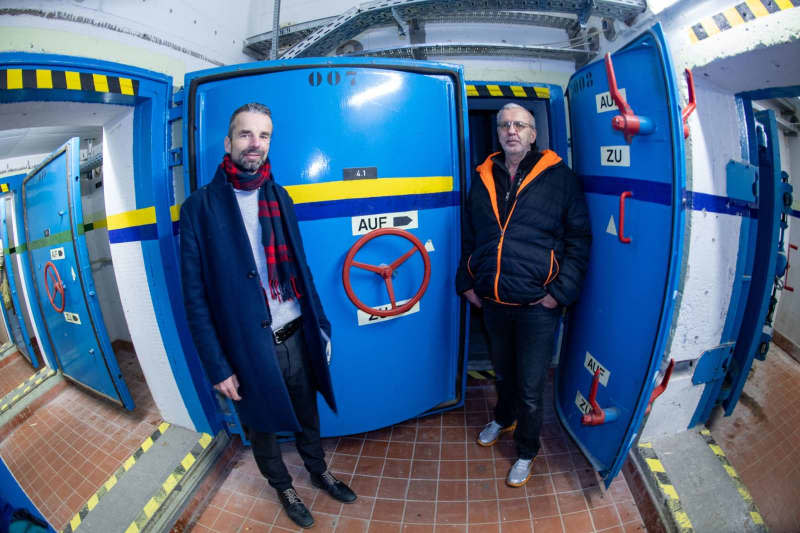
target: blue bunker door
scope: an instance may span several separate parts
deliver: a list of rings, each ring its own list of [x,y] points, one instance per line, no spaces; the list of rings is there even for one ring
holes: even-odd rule
[[[0,217],[3,221],[0,225],[0,236],[4,245],[3,268],[8,283],[10,306],[7,310],[4,305],[3,311],[11,338],[17,349],[31,364],[34,369],[38,369],[41,363],[32,347],[18,297],[15,280],[16,254],[20,252],[13,242],[7,210],[7,206],[12,210],[14,205],[14,196],[5,195],[0,198]]]
[[[236,108],[251,101],[270,106],[274,128],[269,156],[275,180],[286,188],[294,202],[309,266],[333,332],[330,371],[339,414],[335,414],[320,400],[321,429],[324,436],[354,434],[385,427],[434,410],[458,405],[462,401],[464,358],[461,334],[465,311],[454,289],[454,276],[460,252],[461,199],[464,177],[465,89],[460,68],[431,63],[378,60],[323,59],[272,62],[234,66],[188,74],[185,81],[184,121],[187,180],[188,193],[210,181],[222,159],[229,118]],[[392,275],[380,275],[385,267],[392,267]]]
[[[597,61],[578,70],[569,81],[568,90],[574,170],[582,179],[589,208],[594,237],[588,273],[581,295],[571,315],[555,384],[555,405],[563,423],[607,485],[620,470],[642,422],[662,360],[673,309],[683,231],[681,193],[685,180],[683,132],[674,73],[661,29],[657,25],[611,56],[613,63]],[[621,127],[618,117],[629,106],[639,119],[639,133],[614,129],[612,119]],[[615,72],[620,96],[628,105],[615,105],[609,82]]]
[[[30,257],[31,280],[47,337],[61,371],[68,378],[130,410],[135,406],[123,378],[106,332],[95,291],[84,233],[79,181],[79,138],[72,138],[23,179],[22,194],[25,231]]]

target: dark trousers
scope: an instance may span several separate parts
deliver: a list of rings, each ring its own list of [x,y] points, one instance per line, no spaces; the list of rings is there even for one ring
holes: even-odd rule
[[[283,343],[274,347],[277,359],[287,387],[295,413],[301,426],[301,431],[295,434],[295,444],[307,470],[312,473],[321,474],[327,469],[320,439],[319,419],[317,405],[316,391],[312,385],[307,369],[308,361],[302,327]],[[275,434],[269,433],[251,432],[250,439],[255,460],[261,472],[267,479],[270,485],[280,491],[292,487],[292,479],[282,459],[280,447]]]
[[[537,455],[540,445],[539,439],[543,417],[543,391],[554,347],[556,329],[560,315],[560,307],[548,309],[541,305],[527,306],[508,306],[484,300],[483,315],[488,335],[490,355],[496,375],[497,403],[495,410],[495,420],[505,428],[517,420],[517,426],[514,436],[519,458],[530,459]]]

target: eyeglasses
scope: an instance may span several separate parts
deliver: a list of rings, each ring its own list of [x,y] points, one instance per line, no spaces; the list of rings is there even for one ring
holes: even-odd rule
[[[498,129],[509,131],[512,126],[516,129],[514,130],[520,131],[528,127],[532,127],[532,125],[521,121],[506,121],[498,123]]]

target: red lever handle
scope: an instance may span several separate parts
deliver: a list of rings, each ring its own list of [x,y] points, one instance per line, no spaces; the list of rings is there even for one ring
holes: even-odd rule
[[[582,425],[599,425],[604,423],[605,419],[605,413],[596,400],[599,382],[600,368],[595,371],[588,400],[591,406],[592,412],[582,415]]]
[[[631,238],[624,236],[625,207],[625,199],[633,196],[632,191],[624,191],[620,196],[619,219],[620,220],[619,227],[618,237],[621,242],[626,244],[631,242]]]
[[[626,142],[630,144],[634,135],[641,134],[651,134],[654,130],[654,126],[652,122],[649,118],[635,114],[618,89],[613,65],[610,54],[606,52],[605,59],[605,64],[609,87],[609,92],[621,113],[612,118],[612,127],[616,130],[623,132]]]
[[[696,103],[695,90],[692,72],[687,68],[685,71],[687,82],[689,99],[686,107],[682,110],[682,114],[684,137],[688,138],[690,133],[688,125],[688,118],[691,113],[695,111],[696,107]]]
[[[668,385],[675,364],[674,359],[671,359],[660,384],[652,391],[647,408],[645,414],[649,413],[652,407],[654,400],[662,394],[666,389]]]
[[[786,279],[787,283],[789,278],[790,261],[791,255],[791,250],[798,251],[798,246],[794,244],[789,244],[789,248],[790,250],[788,255],[787,253]],[[794,292],[794,288],[785,283],[784,289],[790,292]]]

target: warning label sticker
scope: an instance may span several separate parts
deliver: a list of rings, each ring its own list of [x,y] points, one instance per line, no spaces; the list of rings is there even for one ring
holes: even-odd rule
[[[50,256],[51,260],[55,260],[64,259],[65,255],[64,247],[60,247],[56,248],[50,249]]]
[[[80,317],[77,313],[73,313],[65,311],[63,313],[64,317],[67,322],[80,325],[81,323]]]

